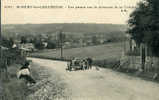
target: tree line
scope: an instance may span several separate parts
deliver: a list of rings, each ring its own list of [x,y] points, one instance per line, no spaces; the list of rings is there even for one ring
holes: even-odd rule
[[[137,44],[138,45],[145,44],[152,50],[153,56],[159,56],[159,5],[159,0],[144,0],[139,3],[138,4],[136,9],[131,13],[130,18],[128,22],[129,27],[128,32],[131,36],[131,38],[135,40]]]

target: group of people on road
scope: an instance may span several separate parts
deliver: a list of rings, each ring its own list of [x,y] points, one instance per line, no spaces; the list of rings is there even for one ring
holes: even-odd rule
[[[68,70],[71,70],[72,68],[77,69],[78,68],[82,70],[91,69],[92,69],[92,62],[93,62],[92,58],[88,57],[89,58],[81,59],[74,58],[68,62]]]

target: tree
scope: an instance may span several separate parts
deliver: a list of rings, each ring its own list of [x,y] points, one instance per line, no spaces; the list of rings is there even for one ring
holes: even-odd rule
[[[128,32],[136,42],[139,46],[142,42],[142,44],[146,45],[150,48],[151,48],[153,55],[158,56],[159,56],[159,18],[158,20],[159,16],[159,0],[144,0],[138,4],[138,6],[133,12],[130,16],[128,23],[130,27],[128,30]],[[145,57],[145,46],[142,45],[142,68],[144,71]]]
[[[150,6],[152,10],[151,11],[151,22],[149,23],[150,27],[151,25],[150,30],[152,34],[151,38],[149,38],[148,42],[149,46],[153,49],[152,50],[155,54],[155,55],[159,56],[159,5],[158,7],[159,3],[159,0],[146,0],[148,1]]]
[[[5,47],[10,48],[12,47],[14,43],[14,39],[12,38],[6,39],[8,38],[2,37],[2,40],[1,45]]]
[[[27,43],[27,40],[25,36],[22,36],[21,39],[21,43]]]
[[[13,46],[14,42],[13,38],[10,38],[8,42],[8,47],[11,48]]]
[[[55,49],[56,47],[56,41],[51,38],[50,37],[47,41],[48,45],[47,46],[48,49]]]
[[[41,39],[35,38],[34,40],[34,44],[35,48],[40,49],[44,49],[44,45],[42,43]]]
[[[92,42],[95,46],[96,45],[99,43],[97,38],[98,37],[94,36],[92,38]]]
[[[130,27],[128,30],[128,31],[132,37],[136,42],[136,43],[140,45],[142,43],[146,44],[147,45],[152,48],[152,50],[154,54],[155,55],[159,56],[159,18],[158,20],[159,16],[159,0],[145,0],[141,2],[138,5],[138,6],[133,12],[130,16],[130,18],[128,22],[128,23]]]
[[[138,5],[138,6],[134,12],[130,15],[130,19],[129,19],[128,23],[130,27],[128,31],[134,40],[139,44],[144,42],[144,34],[146,30],[144,29],[148,28],[148,21],[147,19],[149,15],[148,12],[148,7],[144,4],[146,3],[140,2]],[[145,16],[147,17],[144,17]]]

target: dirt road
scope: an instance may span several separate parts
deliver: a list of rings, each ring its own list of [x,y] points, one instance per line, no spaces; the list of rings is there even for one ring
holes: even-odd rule
[[[34,58],[30,58],[33,62],[33,63],[37,64],[45,69],[49,69],[47,70],[52,74],[48,77],[53,78],[50,80],[55,80],[55,77],[60,77],[60,83],[64,83],[62,84],[65,85],[65,93],[68,93],[67,99],[63,97],[59,99],[66,100],[64,99],[71,100],[159,100],[159,84],[148,81],[143,80],[139,78],[131,77],[121,73],[112,71],[113,70],[108,69],[104,69],[100,68],[100,70],[96,70],[95,66],[94,68],[90,70],[80,71],[82,70],[69,72],[65,70],[66,68],[67,63],[66,62],[47,60]],[[52,88],[51,85],[48,89]],[[56,74],[52,73],[56,71]],[[50,100],[52,99],[47,99]]]

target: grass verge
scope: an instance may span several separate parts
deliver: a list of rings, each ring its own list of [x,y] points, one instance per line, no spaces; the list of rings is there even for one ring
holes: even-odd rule
[[[26,95],[27,97],[28,92],[27,92],[28,90],[24,80],[21,80],[17,79],[16,74],[16,73],[20,67],[20,65],[15,64],[13,65],[8,67],[8,78],[6,78],[4,74],[6,73],[2,73],[1,75],[3,75],[0,81],[1,81],[2,85],[2,91],[3,91],[1,95],[1,99],[4,100],[25,100]]]
[[[21,79],[18,79],[16,75],[16,73],[19,69],[22,66],[18,64],[14,64],[8,67],[8,78],[5,77],[5,73],[2,73],[3,76],[2,77],[0,81],[1,85],[0,86],[2,90],[2,92],[0,96],[0,100],[26,100],[26,97],[33,92],[34,92],[33,90],[29,89],[27,85],[25,80]],[[33,75],[35,79],[39,79],[37,78],[39,77],[37,72],[33,69],[31,73],[32,73],[32,77]]]

